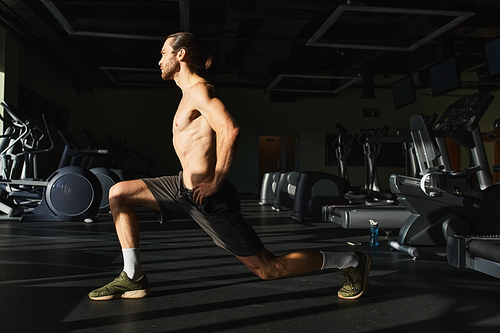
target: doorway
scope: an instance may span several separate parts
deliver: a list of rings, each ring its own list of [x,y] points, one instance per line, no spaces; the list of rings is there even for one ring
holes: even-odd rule
[[[276,172],[299,171],[299,151],[300,147],[299,140],[299,132],[257,132],[256,137],[257,165],[256,168],[254,184],[254,193],[259,194],[264,174],[271,172]]]

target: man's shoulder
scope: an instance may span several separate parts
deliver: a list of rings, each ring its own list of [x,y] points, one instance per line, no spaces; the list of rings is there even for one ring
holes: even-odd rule
[[[202,97],[215,98],[216,96],[216,91],[215,87],[212,83],[205,81],[200,81],[193,85],[190,90],[190,97],[196,96],[197,97]]]
[[[215,90],[215,86],[210,82],[206,81],[199,81],[193,85],[191,89],[195,89],[211,90]]]

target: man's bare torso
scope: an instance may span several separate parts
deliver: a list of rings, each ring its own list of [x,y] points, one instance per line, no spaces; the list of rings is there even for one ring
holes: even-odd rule
[[[214,131],[206,119],[194,106],[190,99],[189,90],[183,95],[173,120],[173,144],[182,166],[184,183],[187,188],[192,188],[205,181],[211,181],[214,177],[216,161],[216,139]],[[206,84],[207,89],[214,89],[211,85]]]

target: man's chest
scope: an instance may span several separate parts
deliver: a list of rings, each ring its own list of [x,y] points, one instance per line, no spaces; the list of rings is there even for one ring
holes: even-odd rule
[[[181,102],[174,116],[173,123],[173,128],[174,132],[183,131],[192,128],[200,126],[203,119],[202,115],[199,111],[195,109],[187,103],[183,103]]]

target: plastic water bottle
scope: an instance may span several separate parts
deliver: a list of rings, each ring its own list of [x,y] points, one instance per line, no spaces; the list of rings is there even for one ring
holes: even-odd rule
[[[379,227],[378,226],[378,222],[373,220],[369,220],[370,224],[370,235],[371,233],[370,241],[370,246],[375,247],[379,245],[378,236]]]

